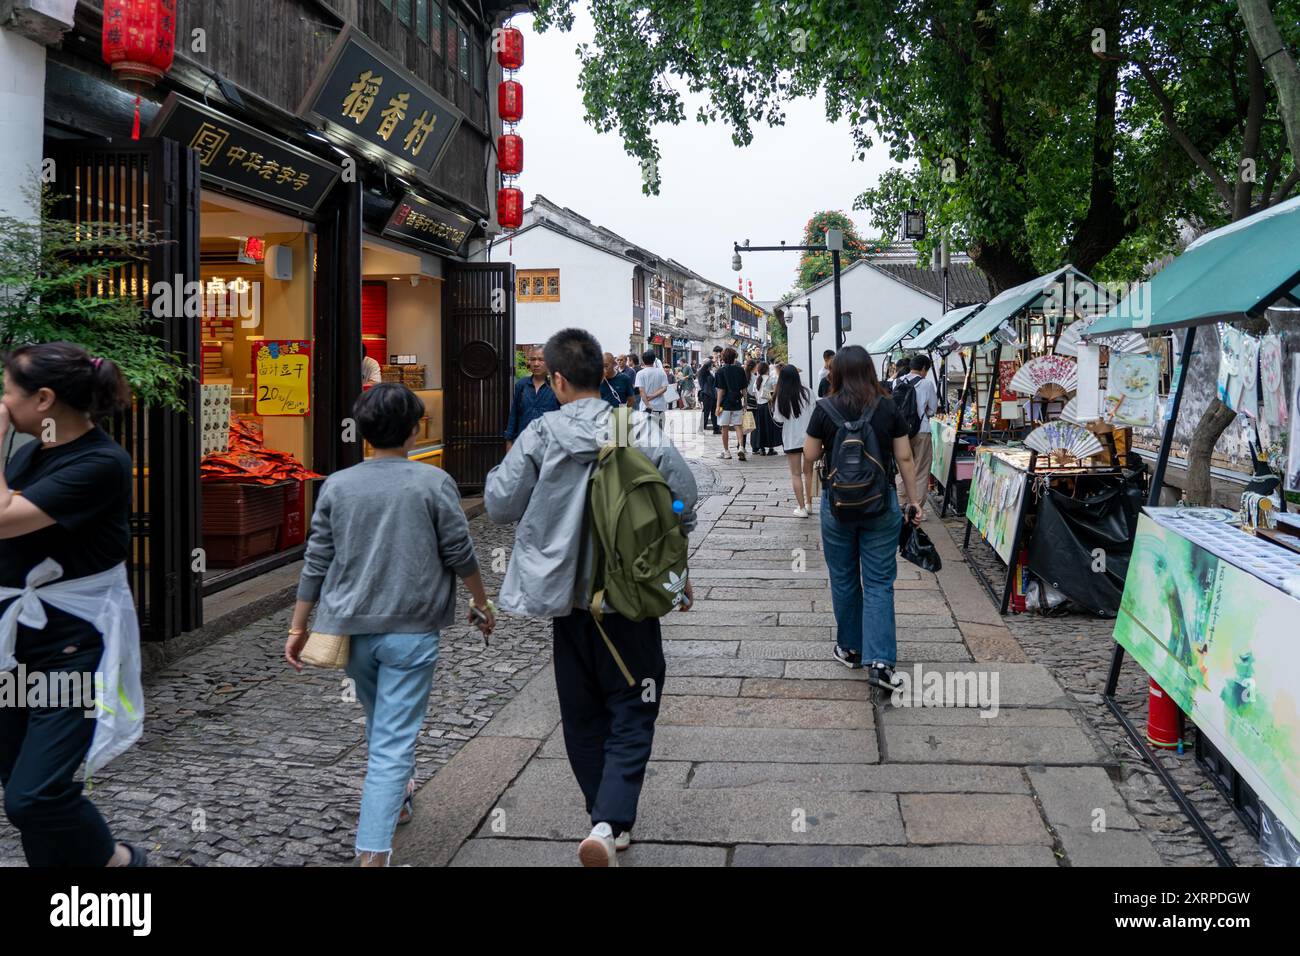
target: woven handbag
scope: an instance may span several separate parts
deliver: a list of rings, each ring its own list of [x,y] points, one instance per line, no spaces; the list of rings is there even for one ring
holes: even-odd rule
[[[757,429],[756,420],[753,411],[745,410],[742,420],[742,429],[746,432],[751,432]]]
[[[304,663],[318,667],[332,669],[343,669],[347,664],[350,646],[350,635],[334,635],[312,631],[301,653],[301,659]]]

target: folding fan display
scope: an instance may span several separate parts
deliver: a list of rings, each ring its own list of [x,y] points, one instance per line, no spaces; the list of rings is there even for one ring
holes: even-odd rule
[[[1044,386],[1055,385],[1068,392],[1074,391],[1077,384],[1077,365],[1074,359],[1057,355],[1045,355],[1033,359],[1022,365],[1009,384],[1017,392],[1035,396]]]
[[[1134,332],[1123,332],[1091,340],[1092,344],[1106,346],[1111,352],[1126,353],[1146,353],[1149,349],[1146,339]],[[1060,336],[1054,349],[1054,354],[1062,356],[1077,356],[1082,334],[1092,322],[1087,320],[1080,320],[1067,327]]]
[[[1102,445],[1096,436],[1086,428],[1069,422],[1057,420],[1043,424],[1030,433],[1025,440],[1025,446],[1042,454],[1049,454],[1058,451],[1064,451],[1073,458],[1082,459],[1102,452]]]
[[[1060,413],[1059,420],[1078,425],[1084,424],[1078,417],[1078,410],[1077,406],[1078,402],[1077,397],[1071,397]]]

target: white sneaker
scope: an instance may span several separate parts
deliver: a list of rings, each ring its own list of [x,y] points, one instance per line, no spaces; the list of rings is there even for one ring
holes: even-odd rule
[[[618,867],[615,841],[612,829],[608,823],[603,822],[593,827],[590,835],[580,843],[578,853],[580,861],[584,867]]]
[[[624,851],[630,846],[631,840],[631,835],[629,831],[620,831],[615,840],[615,847],[617,851]]]
[[[807,518],[809,514],[808,510],[803,507],[796,507],[793,511],[794,516],[798,518]]]

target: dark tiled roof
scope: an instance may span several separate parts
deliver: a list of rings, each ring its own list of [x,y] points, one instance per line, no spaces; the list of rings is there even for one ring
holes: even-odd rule
[[[949,268],[948,297],[950,308],[962,305],[988,301],[991,297],[987,278],[975,265],[953,263]],[[942,296],[942,273],[936,270],[919,268],[913,263],[872,261],[872,265],[903,283],[937,299]]]

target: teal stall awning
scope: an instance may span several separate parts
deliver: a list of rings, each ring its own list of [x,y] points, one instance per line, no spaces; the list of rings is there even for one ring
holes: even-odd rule
[[[908,349],[922,351],[931,349],[950,333],[958,329],[984,307],[984,303],[977,303],[951,310],[943,314],[938,321],[908,343]]]
[[[988,302],[980,314],[962,327],[955,337],[958,344],[964,346],[979,344],[1003,323],[1024,309],[1044,303],[1051,297],[1055,299],[1054,306],[1072,309],[1081,298],[1087,298],[1093,306],[1105,293],[1099,290],[1095,282],[1072,265],[1066,266],[1004,291]]]
[[[884,354],[891,351],[904,340],[928,328],[930,324],[929,319],[921,318],[903,320],[890,327],[883,335],[866,347],[869,354],[875,355]]]
[[[1159,273],[1139,285],[1117,305],[1083,332],[1085,339],[1130,331],[1147,332],[1220,321],[1231,321],[1259,313],[1281,297],[1300,305],[1300,196],[1201,236]]]

